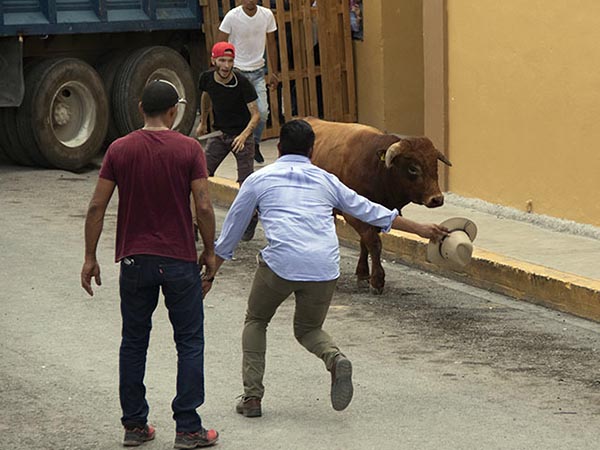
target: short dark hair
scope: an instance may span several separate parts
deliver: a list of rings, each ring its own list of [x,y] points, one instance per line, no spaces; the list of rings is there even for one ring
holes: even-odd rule
[[[300,119],[296,119],[285,123],[281,128],[280,133],[280,151],[282,155],[289,154],[295,154],[305,156],[309,156],[315,140],[315,134],[310,124],[304,120]]]
[[[186,103],[185,99],[180,99],[177,91],[174,85],[170,82],[166,80],[153,80],[145,86],[141,98],[142,108],[145,114],[150,117],[154,117],[159,116],[165,113],[171,108],[179,103]]]

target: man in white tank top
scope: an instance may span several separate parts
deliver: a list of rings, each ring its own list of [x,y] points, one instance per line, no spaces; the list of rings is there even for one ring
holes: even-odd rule
[[[275,88],[279,82],[275,72],[277,66],[275,37],[274,33],[277,29],[275,18],[270,9],[257,5],[257,0],[242,0],[241,5],[229,11],[225,16],[220,26],[217,41],[228,41],[233,44],[236,49],[234,65],[253,85],[258,95],[258,107],[260,114],[260,122],[254,131],[255,149],[255,160],[259,163],[265,162],[259,147],[264,128],[269,114],[265,77],[265,62],[264,58],[265,46],[268,40],[269,44],[267,48],[269,69],[269,85],[271,89]]]

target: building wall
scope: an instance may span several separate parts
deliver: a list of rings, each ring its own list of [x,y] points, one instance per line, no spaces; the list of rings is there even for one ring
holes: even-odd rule
[[[448,152],[454,166],[449,170],[448,189],[458,194],[524,210],[530,203],[534,212],[600,226],[600,203],[597,199],[600,183],[600,47],[600,3],[596,0],[531,0],[527,2],[520,0],[478,0],[474,2],[447,0],[448,124]]]
[[[384,50],[383,45],[383,36],[381,22],[381,1],[363,3],[363,23],[364,41],[354,41],[354,54],[357,97],[358,122],[378,127],[382,127],[385,121],[383,103],[384,94],[383,59]]]
[[[424,113],[423,88],[422,0],[368,0],[363,2],[364,41],[354,41],[354,51],[356,72],[358,115],[359,122],[375,126],[385,130],[406,134],[423,134],[423,117]]]

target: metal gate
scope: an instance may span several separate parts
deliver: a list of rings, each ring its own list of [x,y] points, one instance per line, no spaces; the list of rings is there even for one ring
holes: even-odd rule
[[[277,91],[269,91],[270,117],[262,138],[266,139],[278,136],[280,127],[283,122],[295,117],[313,116],[335,121],[352,122],[357,120],[355,81],[348,0],[263,0],[262,5],[273,10],[277,23],[277,50],[279,58],[278,75],[281,83]],[[199,0],[203,10],[203,30],[206,37],[207,51],[209,55],[223,17],[237,2],[233,0]]]

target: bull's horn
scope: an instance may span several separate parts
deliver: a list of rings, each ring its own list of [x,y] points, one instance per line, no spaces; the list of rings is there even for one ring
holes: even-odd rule
[[[448,158],[442,153],[438,150],[438,159],[444,163],[449,166],[452,166],[452,164]]]
[[[389,146],[385,154],[385,162],[386,168],[390,168],[392,165],[393,159],[399,155],[403,152],[409,149],[409,142],[402,139]]]

